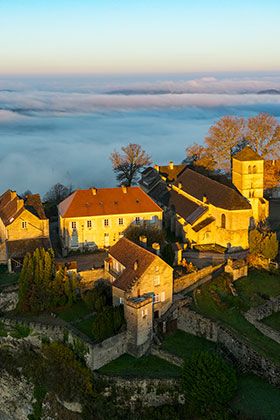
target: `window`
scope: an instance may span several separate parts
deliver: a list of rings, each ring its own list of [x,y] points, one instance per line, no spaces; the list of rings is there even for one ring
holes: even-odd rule
[[[76,227],[76,222],[74,221],[70,223],[72,224],[71,225],[72,229],[76,229],[77,225]]]
[[[87,228],[92,228],[92,222],[93,221],[89,220],[87,222]]]
[[[221,217],[221,228],[226,228],[226,218],[225,214],[222,214]]]
[[[124,219],[123,218],[119,218],[118,223],[119,225],[123,225],[124,223]]]
[[[257,173],[257,168],[255,164],[253,167],[253,172],[254,174]]]
[[[135,219],[135,223],[139,225],[140,223],[140,217],[136,217]]]
[[[109,226],[109,219],[104,219],[104,226],[107,227]]]
[[[25,229],[27,228],[27,222],[26,221],[22,221],[22,228]]]
[[[154,278],[154,286],[159,286],[160,284],[160,275],[155,275]]]
[[[121,296],[119,299],[119,303],[122,304],[124,303],[124,300]]]
[[[156,303],[160,302],[160,295],[159,294],[155,294],[154,297],[154,303]]]
[[[121,238],[124,236],[123,233],[124,232],[119,232],[118,234],[120,239]]]
[[[248,173],[251,174],[252,172],[251,165],[249,165],[248,168]]]
[[[147,307],[146,309],[142,309],[142,318],[146,318],[148,314],[148,312]]]

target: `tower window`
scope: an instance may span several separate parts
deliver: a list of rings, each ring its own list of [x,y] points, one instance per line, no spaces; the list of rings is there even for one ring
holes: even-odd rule
[[[248,173],[251,174],[252,173],[252,169],[250,164],[248,167]]]
[[[225,214],[222,214],[221,217],[221,228],[226,228],[226,218]]]
[[[257,168],[255,164],[253,167],[253,172],[254,174],[257,173]]]

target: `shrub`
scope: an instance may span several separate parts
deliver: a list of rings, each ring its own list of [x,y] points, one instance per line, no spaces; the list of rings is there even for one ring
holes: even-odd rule
[[[201,415],[211,419],[218,418],[218,413],[224,413],[228,403],[233,397],[237,388],[237,382],[236,373],[232,366],[228,364],[219,356],[213,353],[201,352],[195,354],[185,362],[183,369],[183,384],[186,400],[193,415]]]
[[[94,336],[98,341],[102,341],[107,338],[115,334],[117,334],[124,323],[124,317],[123,304],[115,307],[106,307],[103,312],[98,313],[96,317],[94,318],[93,322],[92,331]]]

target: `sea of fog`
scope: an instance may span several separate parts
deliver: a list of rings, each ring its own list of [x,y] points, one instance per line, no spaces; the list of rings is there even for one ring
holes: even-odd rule
[[[116,184],[109,157],[111,152],[130,142],[140,143],[151,156],[154,162],[164,164],[170,160],[181,162],[185,156],[185,148],[194,142],[202,143],[209,127],[223,115],[231,115],[248,117],[261,112],[268,112],[280,119],[280,78],[279,74],[229,75],[202,75],[177,76],[89,77],[0,77],[0,193],[9,187],[21,193],[28,189],[43,194],[55,183],[72,184],[73,188],[112,186]]]

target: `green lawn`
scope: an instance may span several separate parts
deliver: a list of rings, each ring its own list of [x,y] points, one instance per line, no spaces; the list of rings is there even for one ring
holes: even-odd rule
[[[280,331],[280,312],[276,312],[266,318],[262,319],[262,322],[271,327],[275,330],[278,331]]]
[[[257,306],[263,304],[268,299],[280,295],[280,274],[275,274],[264,271],[253,270],[249,272],[248,277],[243,278],[235,282],[234,285],[241,299],[248,304],[249,307]]]
[[[280,345],[265,336],[247,321],[242,314],[242,311],[248,310],[252,302],[256,302],[257,293],[263,293],[268,292],[266,281],[270,282],[271,287],[270,296],[279,294],[278,284],[279,280],[279,276],[271,276],[266,273],[259,274],[253,271],[250,276],[234,283],[238,292],[237,298],[232,295],[228,286],[226,275],[222,275],[213,281],[202,286],[199,291],[195,291],[195,303],[192,308],[205,315],[217,320],[231,327],[238,332],[238,335],[242,335],[250,341],[252,346],[260,353],[280,364]],[[252,279],[255,279],[255,289],[252,285]],[[248,285],[244,283],[248,280]]]
[[[82,318],[88,315],[92,312],[85,303],[85,302],[81,300],[81,301],[78,302],[73,304],[72,306],[68,306],[61,309],[59,309],[55,311],[58,316],[62,319],[67,322],[72,322]]]
[[[0,288],[4,286],[8,286],[17,283],[19,279],[19,273],[14,273],[8,274],[10,273],[0,271]]]
[[[84,320],[82,320],[73,324],[75,327],[76,328],[93,340],[95,340],[95,338],[92,332],[93,318],[94,320],[95,316],[94,314],[88,318]]]
[[[152,355],[144,356],[138,359],[131,356],[127,354],[124,354],[117,359],[102,367],[99,371],[101,374],[125,377],[126,378],[140,377],[141,378],[175,378],[181,376],[181,368],[171,364],[164,360]]]
[[[171,335],[167,336],[164,340],[162,344],[162,349],[182,358],[185,359],[189,358],[194,352],[207,351],[215,351],[216,347],[216,344],[210,341],[200,337],[195,336],[179,330],[177,330]]]
[[[254,375],[241,375],[238,380],[238,393],[231,405],[234,412],[239,413],[241,418],[271,420],[275,420],[280,418],[280,390]]]

